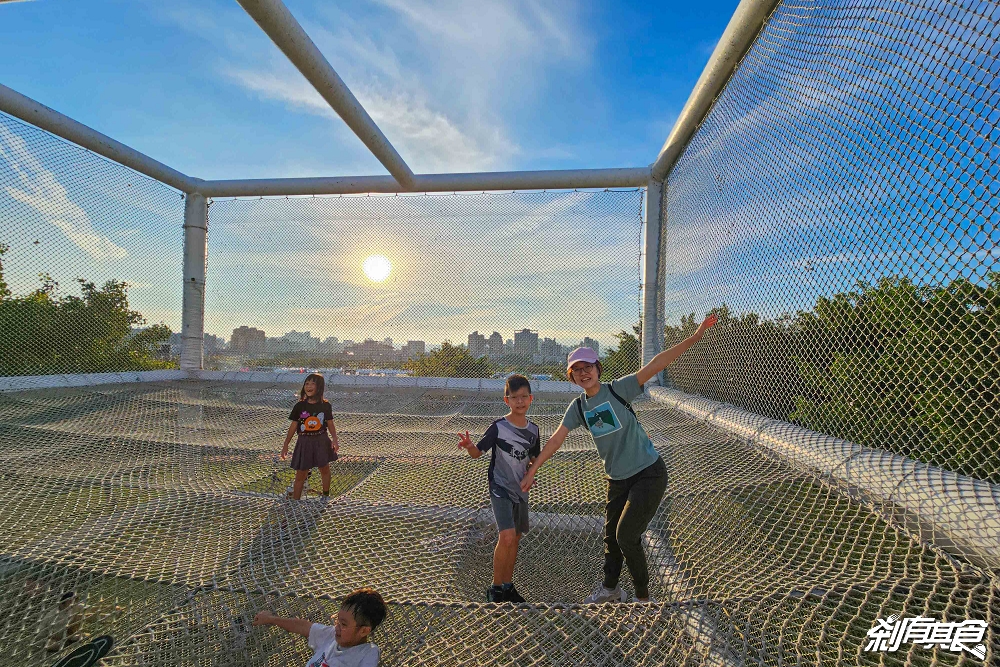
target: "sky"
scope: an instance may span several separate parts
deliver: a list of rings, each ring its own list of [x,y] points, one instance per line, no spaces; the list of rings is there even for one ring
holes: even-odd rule
[[[481,194],[450,201],[273,203],[262,209],[219,200],[210,214],[206,331],[228,337],[235,326],[251,323],[274,335],[307,328],[319,337],[464,340],[469,330],[500,331],[506,339],[523,326],[571,344],[589,334],[606,345],[638,319],[642,192],[634,192],[493,199],[484,211]],[[738,2],[662,2],[653,13],[641,2],[390,0],[355,2],[291,0],[286,4],[415,173],[645,166],[654,160]],[[0,4],[0,82],[184,173],[205,179],[384,174],[377,161],[234,1],[171,2],[31,0]],[[42,272],[52,275],[69,294],[76,278],[128,280],[131,304],[150,320],[180,328],[180,194],[77,150],[20,123],[0,118],[0,222],[9,251],[4,258],[5,273],[16,293],[30,292]],[[359,271],[365,253],[385,253],[399,270],[382,286],[373,286]],[[388,205],[398,224],[361,227],[343,221],[344,210],[363,217]],[[455,295],[455,276],[461,276],[462,296]],[[597,255],[574,264],[587,251]]]
[[[644,166],[654,160],[738,1],[663,2],[651,13],[647,2],[452,0],[386,0],[345,2],[289,0],[289,8],[415,172]],[[235,1],[210,0],[77,2],[65,0],[34,0],[0,5],[0,79],[6,85],[190,175],[209,179],[386,173]]]
[[[884,277],[907,277],[920,284],[937,284],[962,276],[982,285],[1000,266],[1000,114],[997,110],[1000,52],[991,17],[930,2],[887,15],[883,25],[845,4],[784,0],[669,176],[666,218],[666,322],[720,306],[770,317],[812,307],[818,298]],[[275,335],[304,328],[321,337],[464,341],[471,330],[509,336],[525,326],[570,345],[589,335],[607,344],[638,320],[642,192],[498,194],[216,201],[210,210],[206,329],[224,336],[243,323]],[[646,3],[471,2],[415,0],[342,3],[292,0],[290,8],[415,172],[641,166],[653,161],[737,3],[664,3],[650,14]],[[383,169],[234,2],[74,2],[37,0],[0,4],[0,81],[192,176],[214,178],[379,174]],[[149,319],[180,329],[180,194],[0,115],[0,242],[11,246],[3,258],[6,279],[18,294],[32,290],[43,272],[69,287],[75,278],[128,280],[131,303]],[[384,253],[396,267],[389,280],[376,286],[360,272],[364,258]]]

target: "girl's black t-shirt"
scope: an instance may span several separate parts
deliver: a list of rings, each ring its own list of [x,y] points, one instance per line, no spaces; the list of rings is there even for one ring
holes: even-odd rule
[[[312,403],[303,400],[296,403],[289,415],[290,420],[299,422],[297,431],[299,435],[310,436],[323,434],[327,427],[327,423],[333,420],[332,405],[326,400],[316,403]]]

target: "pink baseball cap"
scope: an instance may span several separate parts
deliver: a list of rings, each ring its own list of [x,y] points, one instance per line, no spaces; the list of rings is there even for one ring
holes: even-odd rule
[[[568,355],[567,364],[567,373],[574,363],[582,361],[592,363],[596,363],[599,361],[598,354],[592,349],[588,347],[578,347]]]

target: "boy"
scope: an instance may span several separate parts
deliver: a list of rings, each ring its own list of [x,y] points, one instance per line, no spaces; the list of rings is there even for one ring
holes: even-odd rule
[[[468,432],[459,435],[459,446],[465,449],[472,458],[478,458],[483,452],[493,449],[488,473],[490,498],[499,534],[494,553],[493,585],[486,590],[487,601],[523,603],[525,599],[514,588],[512,578],[521,535],[529,530],[528,513],[528,493],[521,490],[520,483],[528,467],[540,453],[539,427],[528,420],[526,414],[533,399],[529,380],[521,375],[512,375],[506,381],[504,401],[509,408],[508,414],[494,421],[478,444],[473,445]]]
[[[384,619],[387,613],[387,608],[380,594],[371,589],[359,589],[346,596],[336,617],[334,626],[323,625],[304,619],[279,617],[267,610],[258,612],[253,621],[254,626],[275,625],[289,632],[295,633],[307,638],[309,647],[315,651],[305,667],[377,667],[381,653],[376,645],[368,642],[369,636]]]

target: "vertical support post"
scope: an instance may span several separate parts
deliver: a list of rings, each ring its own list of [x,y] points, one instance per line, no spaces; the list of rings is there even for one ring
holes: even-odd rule
[[[664,183],[656,180],[650,180],[647,185],[645,208],[645,229],[643,279],[641,362],[646,364],[663,349],[663,290],[662,286],[665,276],[661,253],[661,240],[663,236],[663,225],[662,198]],[[660,377],[656,376],[649,384],[653,385],[661,384]]]
[[[184,225],[183,262],[182,325],[182,348],[180,362],[181,370],[201,370],[203,366],[204,328],[204,291],[206,275],[208,206],[205,196],[199,193],[188,193],[186,197]]]

